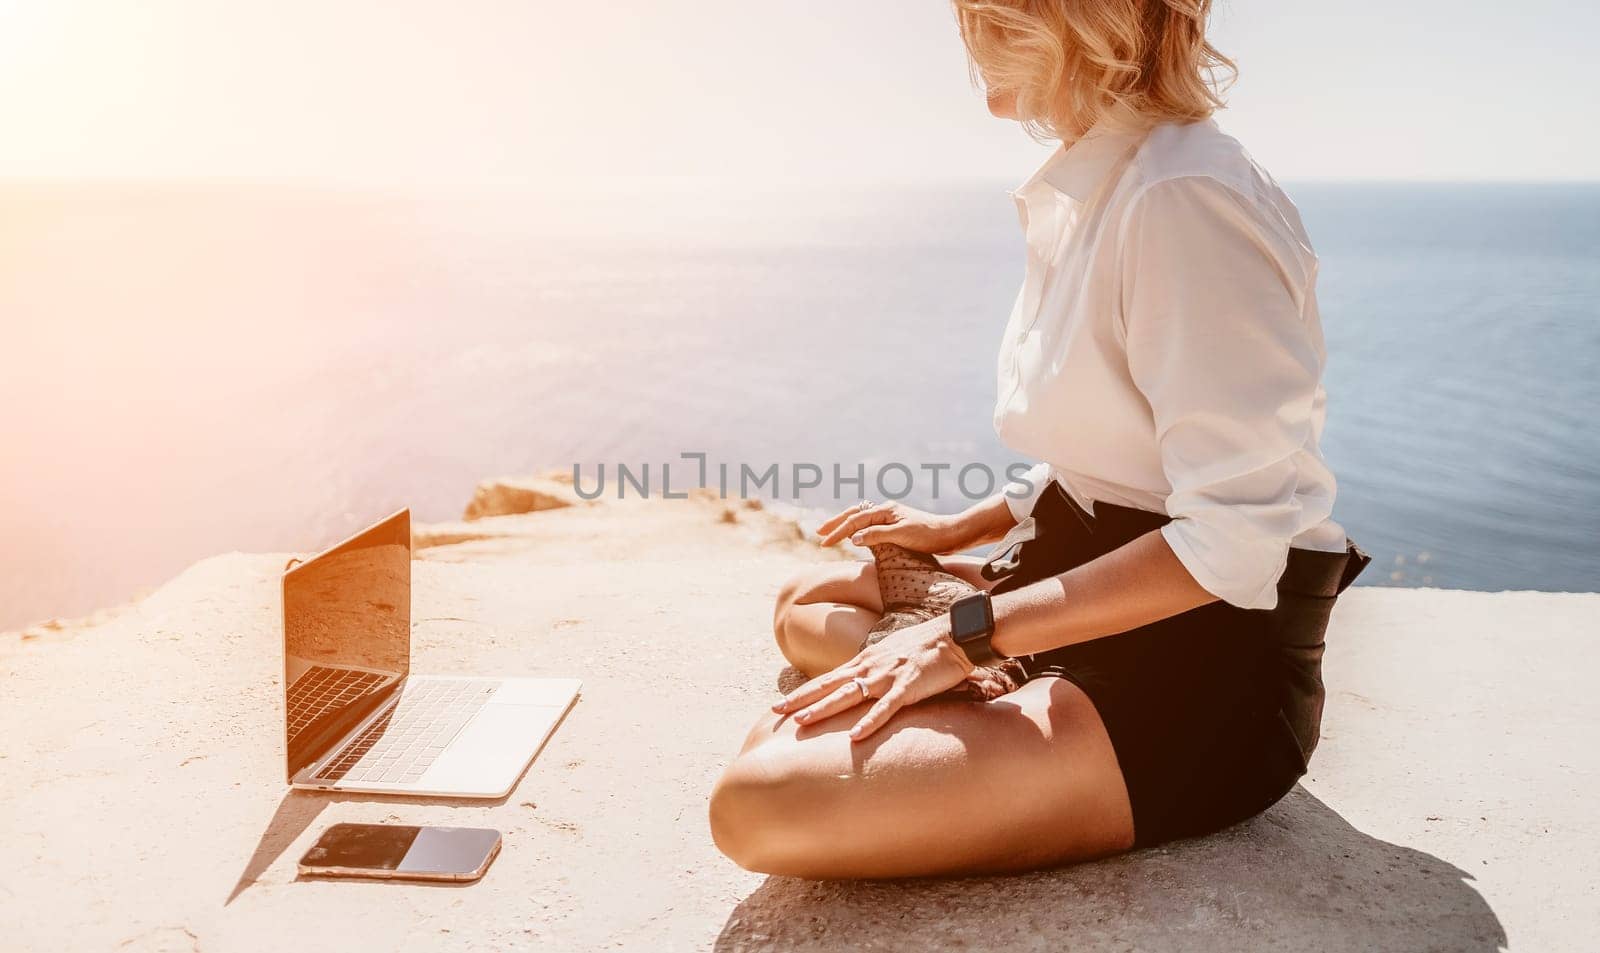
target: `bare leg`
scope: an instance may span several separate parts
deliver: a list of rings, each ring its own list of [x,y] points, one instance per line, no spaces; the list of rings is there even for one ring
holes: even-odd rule
[[[781,590],[775,611],[774,629],[780,650],[793,666],[812,676],[831,670],[855,657],[871,627],[883,613],[874,564],[870,561],[825,565],[801,573],[789,580]],[[980,576],[981,559],[956,556],[939,558],[946,570],[983,589],[994,585]]]
[[[743,750],[717,782],[710,803],[711,829],[720,849],[743,867],[767,873],[816,878],[895,877],[1026,870],[1124,851],[1134,842],[1131,809],[1116,757],[1094,706],[1076,685],[1058,678],[1043,678],[991,703],[933,700],[902,709],[878,734],[855,744],[844,733],[861,712],[847,712],[803,729],[790,718],[766,715],[751,732]]]

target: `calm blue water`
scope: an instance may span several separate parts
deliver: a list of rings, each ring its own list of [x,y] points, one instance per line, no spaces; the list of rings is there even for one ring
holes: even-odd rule
[[[699,450],[718,462],[846,464],[1012,462],[990,432],[994,352],[1021,274],[1021,238],[1004,184],[892,190],[609,194],[559,200],[393,198],[259,190],[0,190],[0,401],[15,411],[0,419],[0,444],[19,450],[0,474],[0,626],[107,605],[213,551],[314,549],[400,503],[427,519],[454,518],[478,477],[581,464],[658,461]],[[1320,289],[1330,361],[1326,452],[1342,484],[1335,515],[1377,560],[1362,583],[1492,589],[1596,590],[1600,566],[1600,186],[1290,185],[1324,262]],[[798,502],[821,509],[836,502],[814,490]]]
[[[1481,589],[1517,588],[1590,591],[1600,587],[1600,188],[1541,186],[1319,186],[1295,191],[1325,264],[1320,291],[1329,350],[1330,419],[1325,449],[1342,482],[1336,513],[1377,562],[1398,583]]]

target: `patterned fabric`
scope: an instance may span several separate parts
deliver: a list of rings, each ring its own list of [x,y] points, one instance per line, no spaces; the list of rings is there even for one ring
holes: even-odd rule
[[[933,556],[886,543],[870,547],[876,566],[879,589],[885,608],[884,616],[868,631],[863,648],[877,643],[893,632],[946,614],[955,602],[978,591],[974,586],[944,570]],[[983,701],[997,698],[1020,687],[1027,679],[1021,663],[1014,659],[1007,659],[996,665],[976,667],[964,683],[937,696]]]

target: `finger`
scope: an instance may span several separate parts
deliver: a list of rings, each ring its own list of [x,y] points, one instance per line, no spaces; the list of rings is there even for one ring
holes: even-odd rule
[[[851,542],[856,546],[869,547],[882,543],[895,542],[899,541],[905,532],[906,526],[898,522],[886,524],[866,526],[851,536]]]
[[[817,531],[819,535],[825,535],[851,516],[861,512],[859,505],[848,508],[831,517],[820,525]]]
[[[821,546],[830,546],[847,537],[862,526],[867,525],[866,521],[877,509],[863,511],[858,509],[840,515],[844,518],[825,534],[821,542]]]
[[[895,515],[889,507],[881,506],[865,511],[859,511],[829,533],[821,542],[821,546],[831,546],[843,539],[851,536],[868,526],[895,522]]]
[[[857,681],[851,680],[836,688],[821,700],[796,713],[795,720],[802,725],[809,724],[861,705],[870,700],[868,695],[864,695]]]
[[[847,683],[859,673],[852,662],[812,679],[788,694],[773,706],[773,711],[780,714],[794,711],[826,696],[842,683]]]
[[[906,691],[896,684],[868,710],[866,714],[850,729],[849,736],[852,741],[860,741],[870,736],[886,723],[906,702]]]

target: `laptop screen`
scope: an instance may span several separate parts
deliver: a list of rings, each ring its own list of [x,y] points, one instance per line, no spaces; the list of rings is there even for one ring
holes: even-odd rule
[[[283,594],[287,775],[290,780],[369,713],[403,680],[409,671],[411,546],[409,511],[402,511],[283,574]]]

